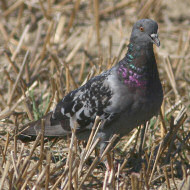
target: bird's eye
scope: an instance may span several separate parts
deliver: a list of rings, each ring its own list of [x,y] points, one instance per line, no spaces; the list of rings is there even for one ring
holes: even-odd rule
[[[142,33],[144,30],[144,29],[141,25],[140,30]]]

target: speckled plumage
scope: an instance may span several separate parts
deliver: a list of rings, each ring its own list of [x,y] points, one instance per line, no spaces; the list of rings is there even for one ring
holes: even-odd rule
[[[101,138],[100,144],[101,152],[110,138],[115,134],[117,134],[121,137],[127,134],[134,128],[150,119],[154,115],[158,113],[163,99],[163,94],[153,50],[153,42],[159,47],[159,41],[157,37],[157,31],[158,27],[155,21],[148,19],[141,19],[133,27],[132,33],[129,46],[128,51],[125,57],[111,69],[91,79],[84,85],[65,96],[57,105],[54,111],[45,116],[45,136],[65,136],[71,133],[71,129],[77,124],[77,129],[76,134],[79,139],[88,139],[90,133],[96,116],[100,116],[102,123],[97,136]],[[19,137],[22,140],[26,140],[24,135],[35,136],[41,128],[40,121],[36,121],[31,124],[29,128],[24,131]]]

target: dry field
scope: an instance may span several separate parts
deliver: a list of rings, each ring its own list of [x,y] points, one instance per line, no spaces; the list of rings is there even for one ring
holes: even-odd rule
[[[0,190],[49,189],[129,189],[179,189],[186,190],[190,189],[190,74],[190,0],[184,0],[103,0],[8,0],[0,0],[0,131]],[[57,101],[70,91],[78,87],[93,76],[110,67],[120,60],[126,53],[132,26],[139,18],[150,18],[156,20],[159,25],[159,36],[161,43],[161,48],[154,48],[164,91],[164,101],[159,116],[153,118],[147,123],[143,139],[142,168],[137,167],[139,162],[139,149],[142,125],[135,129],[118,143],[114,149],[106,149],[102,157],[94,156],[97,152],[94,148],[96,144],[92,138],[87,143],[77,141],[73,132],[72,136],[66,140],[60,139],[47,140],[43,138],[43,124],[42,131],[35,141],[25,144],[18,140],[16,135],[20,127],[30,121],[36,120],[55,107]],[[107,171],[103,161],[109,151],[110,155],[111,171]],[[96,131],[91,131],[93,136]]]

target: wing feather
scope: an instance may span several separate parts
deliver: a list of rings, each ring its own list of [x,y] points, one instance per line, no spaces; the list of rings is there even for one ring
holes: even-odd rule
[[[59,102],[54,111],[53,114],[52,118],[56,120],[63,120],[66,115],[69,119],[70,128],[74,128],[74,122],[78,123],[77,124],[77,131],[84,131],[84,129],[91,129],[95,120],[96,116],[98,116],[103,120],[112,118],[111,115],[113,116],[115,114],[108,113],[104,110],[112,103],[110,102],[112,95],[112,89],[107,85],[106,81],[110,72],[106,72],[101,75],[95,77],[90,80],[84,85],[79,88],[78,89],[71,92],[67,95]],[[62,125],[63,128],[67,128],[68,131],[68,126],[66,126]]]

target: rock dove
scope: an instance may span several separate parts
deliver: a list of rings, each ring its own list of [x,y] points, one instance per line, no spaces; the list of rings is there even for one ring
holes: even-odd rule
[[[45,131],[44,136],[51,137],[64,137],[71,133],[71,128],[76,127],[76,134],[79,139],[87,140],[91,132],[92,127],[97,115],[101,120],[101,125],[97,135],[100,139],[100,151],[102,152],[112,136],[116,134],[120,137],[128,134],[131,130],[140,125],[143,124],[159,112],[163,98],[163,92],[158,72],[155,58],[153,50],[153,44],[160,46],[157,32],[158,30],[158,26],[156,22],[150,19],[141,19],[134,24],[127,53],[123,59],[110,69],[95,77],[90,79],[87,83],[66,95],[56,106],[55,110],[43,117],[45,120]],[[39,120],[32,123],[26,128],[22,128],[22,132],[18,137],[23,141],[28,140],[29,137],[33,138],[41,129],[41,122]]]

